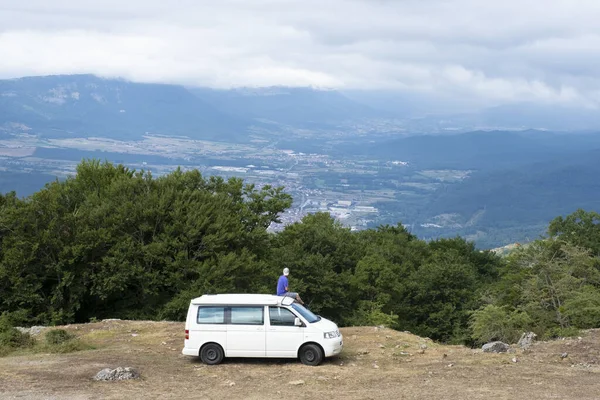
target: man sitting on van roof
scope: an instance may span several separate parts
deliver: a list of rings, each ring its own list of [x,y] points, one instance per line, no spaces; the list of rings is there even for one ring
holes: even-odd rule
[[[277,295],[280,296],[291,297],[295,299],[299,304],[304,304],[300,297],[298,293],[289,291],[289,284],[288,280],[289,270],[287,267],[283,269],[283,274],[279,277],[277,285]]]

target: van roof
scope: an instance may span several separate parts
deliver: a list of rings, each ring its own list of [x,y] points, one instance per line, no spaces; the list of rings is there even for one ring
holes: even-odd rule
[[[283,305],[288,305],[292,303],[293,299],[289,297],[280,296],[263,294],[206,294],[191,300],[191,304],[200,304],[239,305],[281,305],[283,300],[288,299]]]

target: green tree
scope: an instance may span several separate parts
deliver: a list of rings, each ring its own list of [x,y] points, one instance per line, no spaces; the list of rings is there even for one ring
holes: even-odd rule
[[[536,241],[508,256],[506,265],[501,272],[501,278],[486,295],[486,301],[506,312],[505,317],[497,319],[499,324],[505,324],[504,331],[511,331],[511,318],[517,313],[523,312],[528,316],[532,330],[541,336],[551,336],[561,331],[569,330],[573,327],[579,328],[600,326],[596,304],[600,294],[600,263],[597,257],[592,256],[589,250],[561,240],[548,239]],[[487,314],[479,313],[474,316],[476,323]]]
[[[87,320],[92,317],[156,318],[171,301],[195,289],[199,291],[196,295],[217,290],[255,291],[260,283],[260,272],[269,253],[269,235],[265,229],[291,204],[291,197],[280,188],[266,187],[258,189],[237,179],[203,178],[198,171],[176,171],[156,179],[148,172],[131,170],[123,166],[91,160],[82,162],[77,168],[77,174],[61,182],[53,182],[27,199],[19,200],[10,195],[1,197],[0,234],[2,249],[0,263],[0,311],[17,312],[28,323],[60,323]],[[177,318],[185,318],[185,309],[179,306]]]
[[[600,255],[600,214],[593,212],[587,212],[579,208],[577,211],[565,217],[560,216],[551,221],[548,228],[548,234],[552,237],[571,243],[577,246],[586,248],[592,251],[596,255]]]
[[[427,250],[427,245],[408,232],[402,225],[395,226],[383,225],[374,230],[361,231],[357,234],[365,255],[358,261],[354,275],[351,280],[351,291],[356,305],[350,320],[352,324],[383,324],[395,328],[402,328],[406,319],[409,295],[407,283],[414,272],[419,268],[426,256]]]
[[[291,270],[290,282],[292,290],[299,292],[304,300],[310,303],[313,311],[319,313],[328,318],[335,318],[344,322],[353,310],[352,294],[349,288],[349,282],[362,251],[356,240],[356,235],[336,221],[328,213],[317,213],[303,217],[301,222],[289,225],[281,232],[273,237],[272,252],[269,282],[271,288],[269,292],[274,293],[277,277],[285,266]]]

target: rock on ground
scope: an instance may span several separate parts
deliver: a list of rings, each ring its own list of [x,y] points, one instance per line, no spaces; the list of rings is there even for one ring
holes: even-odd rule
[[[29,334],[33,336],[39,335],[43,330],[47,328],[48,327],[42,326],[33,326],[29,328],[20,327],[16,327],[16,329],[23,333],[25,333]]]
[[[127,380],[131,379],[135,379],[139,378],[140,374],[135,369],[128,367],[119,367],[115,369],[106,368],[98,372],[94,378],[94,380],[111,381]]]
[[[509,345],[500,341],[494,341],[496,342],[491,342],[483,345],[482,348],[483,352],[501,353],[505,353],[506,352],[510,349]]]
[[[525,332],[527,333],[523,333],[517,344],[520,348],[525,349],[529,348],[533,343],[536,340],[537,336],[534,332]]]

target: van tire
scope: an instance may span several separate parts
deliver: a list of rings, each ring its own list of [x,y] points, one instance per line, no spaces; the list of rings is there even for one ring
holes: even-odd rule
[[[223,350],[220,345],[213,343],[208,343],[201,348],[200,353],[200,357],[203,362],[208,365],[215,365],[221,363],[224,357]]]
[[[322,361],[324,357],[323,351],[318,345],[314,344],[307,344],[300,349],[300,359],[303,364],[311,366],[315,366],[319,365]]]

